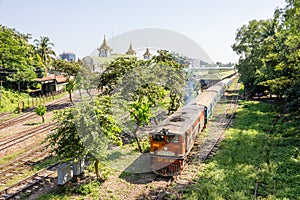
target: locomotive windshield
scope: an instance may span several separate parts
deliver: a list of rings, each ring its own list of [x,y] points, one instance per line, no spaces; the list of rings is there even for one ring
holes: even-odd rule
[[[167,142],[170,143],[179,143],[179,139],[177,135],[167,135]]]
[[[157,133],[152,135],[152,137],[153,141],[160,142],[175,143],[179,143],[179,136],[175,134],[171,133],[170,133],[168,129],[163,129],[161,130]]]
[[[159,142],[164,142],[164,135],[156,134],[157,135],[153,135],[153,140]]]

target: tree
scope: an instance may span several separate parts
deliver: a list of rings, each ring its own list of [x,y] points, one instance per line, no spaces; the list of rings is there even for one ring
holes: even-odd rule
[[[138,60],[135,58],[128,58],[124,57],[118,58],[111,63],[101,76],[99,82],[99,86],[103,92],[102,94],[118,94],[118,99],[124,103],[119,103],[121,108],[119,110],[129,113],[134,127],[128,127],[132,133],[138,145],[140,152],[142,152],[142,150],[137,133],[140,128],[141,127],[149,124],[150,118],[154,117],[156,124],[157,122],[155,117],[158,111],[165,109],[167,103],[172,105],[170,109],[174,110],[179,108],[180,103],[179,99],[183,97],[185,78],[182,74],[185,74],[184,68],[188,66],[184,58],[164,50],[160,50],[158,55],[147,61]],[[123,121],[124,125],[129,122]]]
[[[140,127],[144,125],[148,125],[150,119],[153,115],[152,111],[158,104],[162,105],[166,92],[163,87],[162,87],[155,83],[149,83],[151,84],[147,84],[143,85],[139,88],[132,94],[132,98],[133,100],[128,103],[129,112],[131,117],[135,122],[136,126],[133,132],[133,134],[135,138],[138,145],[139,150],[142,154],[143,151],[140,144],[137,134],[138,131]]]
[[[42,123],[46,122],[45,121],[44,116],[46,112],[46,106],[44,105],[38,105],[35,109],[35,113],[42,118]]]
[[[38,57],[33,50],[34,49],[32,45],[28,44],[29,35],[25,35],[20,33],[13,29],[8,28],[4,26],[0,25],[0,65],[1,69],[0,78],[4,82],[5,86],[12,87],[16,85],[19,91],[28,84],[33,82],[36,77],[36,73],[37,69],[42,67]]]
[[[122,145],[122,141],[118,136],[121,131],[121,129],[112,115],[110,108],[110,97],[104,96],[94,99],[96,100],[84,101],[80,102],[78,106],[66,109],[55,113],[54,119],[58,121],[58,125],[53,133],[47,136],[44,142],[53,147],[53,151],[61,158],[66,161],[81,157],[88,154],[95,162],[94,165],[97,178],[101,178],[98,168],[99,162],[106,157],[107,149],[110,144],[117,145]]]
[[[111,94],[120,82],[120,79],[128,72],[133,69],[137,66],[139,66],[139,63],[136,58],[120,57],[110,63],[108,67],[101,75],[98,86],[99,90],[100,88],[104,94]]]
[[[54,51],[53,52],[52,47],[54,47],[54,44],[50,42],[50,39],[48,37],[42,36],[41,35],[40,40],[36,39],[34,41],[35,45],[35,49],[36,53],[40,56],[45,67],[49,68],[49,65],[54,58],[55,54],[56,55]]]
[[[237,66],[241,75],[241,79],[244,83],[246,88],[250,90],[251,88],[250,97],[256,92],[260,92],[265,89],[276,94],[281,100],[284,95],[288,96],[287,100],[294,96],[299,86],[300,74],[300,69],[299,64],[300,56],[299,52],[300,46],[300,35],[299,31],[300,25],[299,18],[300,0],[286,0],[287,4],[286,8],[276,10],[273,19],[256,21],[256,20],[250,21],[248,25],[245,25],[240,28],[236,36],[236,42],[233,46],[233,50],[241,57]],[[299,96],[296,100],[299,101]]]
[[[63,75],[67,78],[67,82],[66,89],[67,90],[69,94],[69,98],[71,103],[74,104],[73,100],[72,99],[72,93],[75,87],[75,85],[76,77],[81,67],[81,63],[79,62],[70,62],[60,59],[54,60],[52,64],[55,69],[63,73]]]

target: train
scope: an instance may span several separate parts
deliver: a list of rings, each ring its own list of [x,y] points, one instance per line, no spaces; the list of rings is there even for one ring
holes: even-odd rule
[[[230,86],[232,82],[236,77],[236,75],[231,75],[233,76],[223,79],[205,90],[195,98],[171,115],[169,116],[158,125],[149,133],[150,145],[150,155],[152,170],[156,173],[165,176],[175,176],[181,173],[183,169],[185,160],[187,156],[190,152],[193,146],[197,136],[201,133],[206,126],[209,118],[211,117],[214,108],[217,103],[224,94],[225,90]]]

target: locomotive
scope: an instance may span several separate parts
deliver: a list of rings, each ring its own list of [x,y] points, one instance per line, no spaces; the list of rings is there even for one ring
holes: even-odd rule
[[[221,97],[223,96],[224,92],[232,82],[235,77],[234,75],[219,82],[205,90],[190,102],[174,113],[167,118],[160,124],[149,134],[150,142],[150,155],[152,170],[156,173],[165,176],[174,176],[180,174],[183,169],[185,159],[191,150],[198,134],[200,134],[205,127],[209,118],[212,114],[214,107]]]

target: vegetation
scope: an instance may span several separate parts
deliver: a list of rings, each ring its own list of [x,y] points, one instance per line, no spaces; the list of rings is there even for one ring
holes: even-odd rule
[[[41,58],[44,65],[45,66],[49,69],[49,64],[50,64],[52,60],[54,60],[55,53],[52,49],[53,46],[54,48],[54,44],[49,41],[51,40],[47,37],[42,36],[41,38],[40,36],[40,40],[35,39],[34,41],[35,45],[35,51],[40,57]]]
[[[16,111],[18,106],[19,100],[22,100],[30,98],[30,97],[28,94],[24,93],[16,92],[9,89],[1,88],[1,94],[0,111],[1,113],[5,113],[12,112]]]
[[[74,105],[74,103],[72,99],[72,93],[75,87],[76,79],[76,77],[81,67],[81,63],[80,61],[76,62],[69,62],[65,60],[59,59],[55,60],[54,60],[52,64],[55,69],[56,70],[62,72],[63,74],[67,79],[66,91],[68,91],[69,95],[70,102]]]
[[[279,99],[287,95],[287,109],[299,112],[300,110],[300,99],[299,92],[300,68],[299,64],[300,54],[300,34],[299,30],[300,24],[299,18],[300,18],[300,0],[286,0],[287,6],[283,9],[277,9],[274,14],[274,18],[266,20],[253,20],[239,29],[236,36],[236,42],[233,46],[233,49],[240,57],[237,67],[241,75],[241,80],[244,82],[246,91],[251,97],[256,93],[263,93],[268,90],[271,94],[276,94]]]
[[[221,145],[220,149],[216,155],[203,165],[204,169],[196,179],[196,184],[190,186],[184,193],[184,199],[253,199],[256,190],[257,198],[264,199],[297,199],[300,194],[299,180],[300,144],[300,132],[297,125],[300,121],[299,115],[296,117],[289,114],[281,116],[279,106],[261,102],[249,101],[240,102],[240,106],[237,111],[233,127],[226,131],[226,136]]]
[[[0,24],[0,80],[3,81],[3,86],[21,91],[23,89],[27,89],[27,87],[33,87],[34,79],[43,75],[44,71],[44,66],[41,59],[39,55],[35,53],[33,45],[29,44],[28,41],[31,35],[25,35],[20,33],[13,29],[8,28]]]
[[[48,145],[54,147],[53,151],[65,161],[74,159],[75,158],[79,158],[86,155],[90,156],[95,162],[95,171],[98,178],[102,178],[98,170],[99,161],[106,157],[106,150],[110,144],[119,145],[123,144],[118,136],[118,134],[122,131],[111,115],[109,102],[111,97],[100,97],[95,102],[91,101],[83,101],[77,107],[69,108],[55,114],[55,119],[59,124],[53,133],[47,137],[45,141]]]
[[[106,167],[100,164],[100,168],[103,173],[103,179],[104,180],[89,180],[88,182],[83,182],[79,184],[73,185],[71,184],[73,183],[68,183],[68,185],[57,188],[46,194],[41,195],[38,199],[41,200],[50,200],[57,199],[61,200],[66,199],[77,199],[75,198],[79,196],[83,197],[78,199],[80,199],[84,198],[85,199],[88,197],[92,199],[99,199],[99,188],[103,182],[101,181],[105,180],[110,172],[110,170]]]
[[[127,114],[128,112],[134,125],[129,126],[126,124],[126,128],[130,130],[137,142],[140,152],[143,152],[137,135],[138,130],[143,126],[149,124],[150,118],[155,117],[157,110],[167,109],[170,113],[178,109],[183,100],[184,95],[184,87],[186,80],[186,75],[184,70],[187,66],[185,59],[175,55],[165,50],[159,50],[158,55],[149,60],[145,61],[134,58],[121,57],[113,61],[103,73],[100,77],[98,85],[102,92],[109,95],[116,94],[122,103],[118,103],[120,104],[119,110],[123,110]]]
[[[44,116],[46,112],[46,106],[44,105],[39,105],[37,106],[36,106],[35,110],[34,110],[36,114],[42,118],[42,123],[46,122],[45,121]]]

